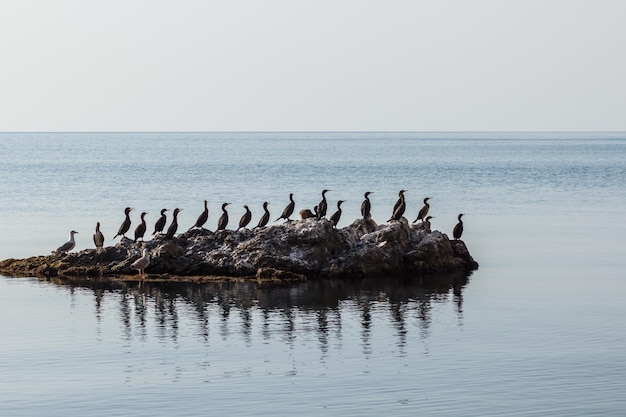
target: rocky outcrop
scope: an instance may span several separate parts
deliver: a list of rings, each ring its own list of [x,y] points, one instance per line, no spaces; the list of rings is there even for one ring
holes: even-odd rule
[[[18,260],[10,259],[0,262],[0,271],[7,273],[24,273],[48,276],[66,275],[101,276],[137,274],[131,265],[141,254],[143,248],[150,250],[151,260],[146,272],[150,278],[156,275],[248,277],[285,280],[316,278],[336,278],[419,275],[453,271],[469,272],[478,268],[462,240],[450,240],[442,231],[425,231],[421,224],[409,225],[405,219],[378,225],[374,221],[361,219],[342,229],[335,229],[328,220],[307,219],[253,230],[220,230],[215,232],[203,229],[193,229],[180,235],[176,239],[166,241],[159,238],[150,241],[137,243],[125,238],[115,246],[106,247],[98,253],[95,248],[67,254],[54,254]]]

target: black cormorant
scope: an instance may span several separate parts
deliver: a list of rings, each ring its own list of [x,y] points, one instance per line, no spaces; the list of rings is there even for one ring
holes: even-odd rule
[[[290,193],[290,202],[284,209],[280,217],[275,220],[276,221],[280,220],[281,219],[285,219],[286,221],[290,221],[289,217],[291,216],[293,212],[295,207],[295,203],[293,199],[293,193]]]
[[[248,206],[244,204],[243,208],[244,207],[246,211],[241,218],[239,222],[239,229],[244,228],[248,225],[250,221],[252,216]]]
[[[143,242],[143,239],[146,229],[145,214],[146,216],[147,212],[142,212],[141,215],[141,222],[136,228],[134,232],[135,241],[136,243],[140,237]]]
[[[182,209],[176,208],[175,208],[173,212],[173,218],[172,222],[168,228],[165,238],[166,240],[170,240],[173,239],[178,227],[177,216]]]
[[[337,203],[337,211],[332,214],[330,218],[330,221],[334,227],[336,227],[340,219],[342,212],[340,205],[346,200],[339,200]]]
[[[400,190],[399,194],[399,198],[395,205],[394,206],[394,210],[392,216],[388,221],[395,220],[400,220],[405,212],[406,206],[404,194],[407,190]]]
[[[431,232],[431,226],[430,219],[434,218],[434,216],[427,216],[422,223],[423,227],[423,229],[429,233]]]
[[[270,215],[267,205],[268,207],[269,202],[264,202],[263,205],[264,213],[260,219],[257,226],[256,227],[258,228],[266,226],[269,220],[270,216]]]
[[[432,198],[426,197],[428,198],[424,198],[423,203],[424,201],[424,205],[420,210],[417,217],[413,222],[414,223],[415,223],[419,220],[424,221],[425,218],[428,213],[430,207],[428,201],[428,200]]]
[[[189,230],[193,229],[194,227],[197,228],[202,228],[205,223],[207,222],[209,213],[207,202],[207,200],[204,200],[204,208],[203,212],[199,215],[195,223]]]
[[[461,219],[464,214],[462,213],[458,215],[458,222],[455,226],[453,230],[453,238],[457,240],[461,238],[463,231],[463,223]]]
[[[153,235],[156,235],[157,233],[161,234],[166,223],[166,217],[165,212],[169,210],[163,208],[160,212],[161,215],[155,224]]]
[[[373,193],[368,191],[364,195],[365,200],[362,202],[361,207],[361,213],[364,219],[370,219],[371,217],[371,203],[369,199],[369,195]]]
[[[332,191],[328,189],[324,189],[322,192],[322,199],[318,205],[317,204],[317,209],[316,213],[319,220],[320,219],[326,216],[327,210],[327,201],[325,195],[328,191]]]
[[[229,220],[228,215],[226,208],[230,203],[223,203],[222,205],[222,209],[223,213],[220,217],[218,221],[218,225],[217,230],[223,230],[225,229],[227,225]]]
[[[121,225],[120,226],[117,233],[114,237],[114,239],[118,236],[120,236],[125,237],[125,233],[130,229],[131,223],[130,217],[129,214],[133,209],[130,207],[126,207],[124,211],[125,213],[125,218]]]

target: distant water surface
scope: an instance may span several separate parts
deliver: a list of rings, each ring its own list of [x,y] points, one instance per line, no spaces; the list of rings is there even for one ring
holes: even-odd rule
[[[467,281],[458,277],[441,277],[437,284],[413,278],[401,282],[385,279],[363,282],[321,282],[275,287],[241,284],[137,287],[99,283],[0,277],[0,415],[9,415],[233,415],[428,415],[621,416],[626,408],[626,336],[623,319],[626,315],[626,133],[399,133],[0,133],[0,259],[47,254],[66,240],[69,229],[77,230],[77,250],[93,247],[91,233],[99,220],[109,245],[123,218],[123,208],[132,205],[133,229],[141,211],[148,211],[149,232],[161,208],[183,207],[179,220],[182,231],[192,225],[207,198],[210,211],[208,227],[214,230],[222,202],[231,202],[231,229],[249,204],[256,223],[266,200],[275,220],[293,191],[298,210],[316,205],[327,187],[330,213],[339,199],[345,200],[340,228],[357,218],[364,191],[372,191],[373,218],[380,223],[388,220],[399,189],[407,189],[407,218],[414,220],[424,197],[431,197],[432,227],[450,234],[459,212],[466,213],[464,240],[481,267]]]

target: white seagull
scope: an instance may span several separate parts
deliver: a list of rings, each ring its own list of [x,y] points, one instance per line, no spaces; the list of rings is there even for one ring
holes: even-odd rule
[[[144,271],[150,264],[150,258],[148,249],[144,248],[142,254],[142,256],[131,264],[131,267],[138,270],[140,275],[144,275]]]
[[[62,245],[55,251],[52,252],[55,253],[53,252],[61,253],[65,253],[71,250],[75,247],[75,242],[74,235],[79,233],[73,230],[71,231],[70,232],[70,236],[69,240]]]

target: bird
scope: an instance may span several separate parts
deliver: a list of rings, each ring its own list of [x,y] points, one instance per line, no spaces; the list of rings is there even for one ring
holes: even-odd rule
[[[309,210],[311,209],[306,209],[300,210],[299,214],[300,214],[302,220],[310,218],[319,218],[318,216],[318,212],[317,210],[318,206],[315,206],[314,211]]]
[[[244,207],[246,211],[239,221],[239,229],[244,228],[248,225],[251,219],[251,211],[250,211],[248,206],[244,204],[243,208]]]
[[[368,219],[371,218],[371,203],[368,196],[374,192],[369,192],[365,192],[364,197],[365,198],[361,205],[361,213],[364,219]]]
[[[427,216],[422,223],[424,230],[428,232],[429,234],[431,231],[431,226],[430,219],[434,218],[434,216]]]
[[[70,232],[70,236],[68,241],[63,244],[53,252],[60,253],[65,253],[71,250],[75,247],[75,242],[74,235],[79,233],[73,230],[71,231]]]
[[[325,195],[328,191],[332,191],[328,189],[324,189],[322,192],[322,199],[318,205],[317,206],[317,215],[318,219],[320,219],[326,216],[327,210],[327,201]]]
[[[420,210],[417,217],[413,222],[414,223],[415,223],[419,220],[424,221],[424,219],[428,213],[430,207],[428,201],[428,200],[432,198],[426,197],[428,198],[424,198],[423,203],[424,201],[424,205]]]
[[[226,207],[232,203],[223,203],[222,205],[222,209],[223,213],[220,217],[218,221],[218,225],[217,230],[224,230],[226,227],[228,223],[229,217],[228,219],[228,214],[226,210]]]
[[[399,194],[399,197],[393,208],[393,212],[395,212],[401,204],[405,202],[404,193],[408,190],[400,190],[398,196]]]
[[[125,237],[125,233],[130,229],[131,223],[130,217],[129,213],[134,209],[130,207],[126,207],[124,211],[125,213],[125,218],[121,225],[120,226],[117,233],[114,237],[114,239],[118,236],[120,236]]]
[[[463,231],[463,222],[461,218],[465,215],[462,213],[458,215],[458,222],[455,226],[453,230],[453,236],[455,240],[459,240],[461,238]]]
[[[290,221],[289,217],[291,216],[293,212],[295,207],[295,203],[293,199],[293,193],[290,193],[290,202],[284,209],[280,217],[275,220],[276,221],[280,220],[281,219],[286,219],[286,221]]]
[[[166,208],[163,208],[160,213],[161,215],[155,224],[153,235],[156,235],[157,233],[161,234],[166,223],[167,218],[166,217],[165,212],[168,211]]]
[[[173,212],[173,218],[172,222],[168,228],[165,238],[165,239],[169,240],[173,239],[178,227],[177,217],[179,213],[183,209],[175,208]]]
[[[142,241],[143,241],[146,228],[145,215],[149,213],[145,212],[142,212],[141,215],[141,222],[136,228],[134,232],[135,242],[137,242],[140,237]]]
[[[149,252],[147,248],[144,248],[142,252],[142,256],[133,262],[131,265],[132,268],[137,269],[140,275],[144,275],[144,271],[150,264],[150,259]]]
[[[194,228],[201,228],[205,224],[208,219],[209,212],[207,204],[207,200],[204,200],[204,210],[198,217],[194,225],[188,229],[190,230]]]
[[[256,227],[256,228],[265,227],[268,222],[270,218],[270,214],[268,208],[269,203],[264,201],[263,205],[264,213],[260,219]]]
[[[402,217],[406,208],[406,206],[404,194],[407,190],[400,190],[399,194],[399,198],[395,205],[394,206],[394,210],[392,216],[388,221],[395,220],[400,220]]]
[[[97,250],[99,252],[103,249],[104,241],[104,237],[101,231],[100,230],[100,222],[97,222],[95,231],[93,235],[93,240]]]
[[[337,211],[332,214],[330,218],[330,221],[335,228],[340,219],[342,213],[341,206],[341,204],[346,200],[339,200],[337,203]]]

